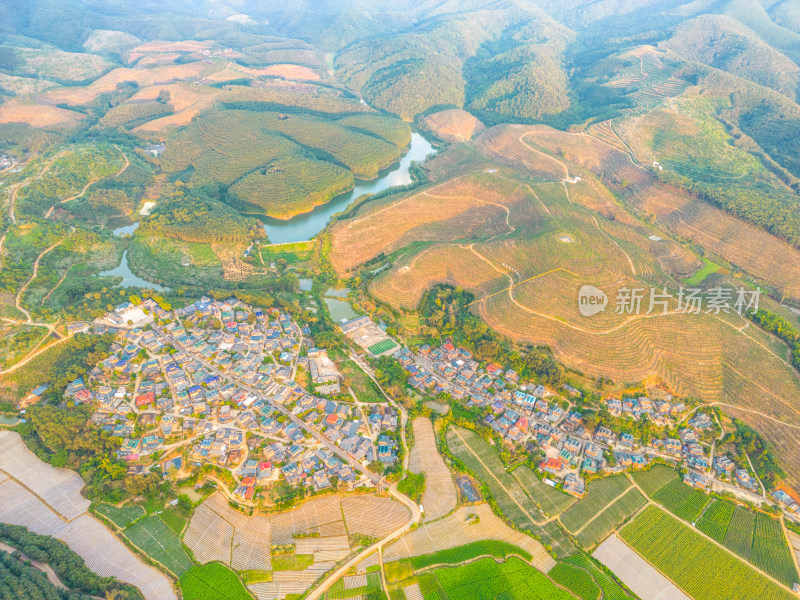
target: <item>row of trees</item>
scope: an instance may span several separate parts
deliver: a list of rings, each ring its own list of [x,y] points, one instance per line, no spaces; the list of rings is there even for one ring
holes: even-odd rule
[[[89,569],[82,558],[61,541],[54,538],[33,533],[24,527],[0,523],[0,540],[19,551],[29,558],[48,564],[55,572],[63,584],[71,590],[94,596],[103,596],[112,591],[116,600],[142,600],[142,596],[138,589],[128,584],[119,582],[109,577],[101,577]],[[23,579],[22,569],[17,570],[21,572],[18,577]],[[12,566],[4,559],[4,565]],[[31,594],[32,599],[37,597]],[[39,597],[49,598],[44,595]]]
[[[80,405],[76,406],[45,403],[30,408],[26,415],[26,421],[17,428],[29,448],[41,459],[54,466],[76,469],[87,483],[86,495],[91,499],[104,500],[116,503],[128,497],[139,496],[153,499],[165,493],[170,485],[162,481],[158,473],[152,473],[142,476],[128,477],[126,465],[118,459],[116,453],[121,444],[121,439],[95,428],[88,422],[92,412],[91,407]]]
[[[58,588],[52,584],[42,572],[16,556],[0,551],[0,600],[92,600],[90,596],[78,592],[74,592]]]
[[[759,309],[756,313],[746,313],[749,317],[767,331],[776,335],[789,345],[792,355],[792,361],[795,367],[800,371],[800,329],[786,319],[763,309]]]

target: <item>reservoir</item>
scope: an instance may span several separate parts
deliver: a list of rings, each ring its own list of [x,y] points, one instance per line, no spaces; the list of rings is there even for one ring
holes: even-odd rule
[[[122,287],[139,287],[156,291],[163,291],[168,288],[159,285],[145,280],[132,273],[129,267],[127,258],[128,250],[124,250],[122,256],[120,265],[113,269],[101,272],[96,275],[101,276],[112,276],[121,277],[122,281],[118,285]]]
[[[371,180],[355,180],[354,189],[338,196],[329,202],[319,206],[311,211],[286,220],[276,219],[262,215],[254,215],[263,222],[265,231],[271,244],[294,242],[310,240],[326,227],[332,216],[345,210],[355,199],[365,194],[376,194],[391,187],[406,185],[412,182],[409,170],[412,161],[421,162],[437,150],[420,134],[413,130],[409,149],[399,162],[379,172],[378,177]]]

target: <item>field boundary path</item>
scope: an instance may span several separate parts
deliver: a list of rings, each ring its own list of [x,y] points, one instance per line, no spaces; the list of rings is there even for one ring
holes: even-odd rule
[[[577,536],[580,533],[589,525],[593,522],[609,508],[613,504],[627,494],[634,486],[629,486],[617,496],[612,499],[600,510],[585,523],[578,530],[574,532],[570,532],[573,536]],[[561,522],[559,517],[559,522],[568,532],[569,530]],[[644,498],[647,498],[646,494]]]
[[[632,477],[626,471],[626,476],[636,489],[638,489],[648,500],[632,518],[624,524],[632,523],[635,519],[646,507],[651,505],[656,507],[681,523],[716,546],[779,586],[793,593],[791,588],[746,559],[740,556],[716,540],[711,537],[691,523],[676,515],[654,500],[642,490]],[[613,535],[619,530],[615,529],[611,535]],[[791,550],[791,543],[789,547]]]
[[[461,435],[457,428],[453,428],[454,433],[470,452],[493,478],[497,483],[515,503],[520,509],[534,524],[539,525],[545,524],[547,522],[538,521],[529,513],[509,491],[487,466]]]

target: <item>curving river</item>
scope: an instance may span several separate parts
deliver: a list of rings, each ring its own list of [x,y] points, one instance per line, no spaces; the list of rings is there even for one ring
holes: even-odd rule
[[[408,151],[399,162],[379,172],[378,177],[371,180],[356,180],[353,190],[336,197],[326,204],[317,207],[311,211],[287,220],[281,220],[261,215],[249,215],[259,218],[264,224],[264,228],[271,244],[295,242],[310,240],[327,226],[332,216],[343,211],[360,196],[367,194],[375,194],[392,187],[406,185],[412,183],[409,169],[412,161],[421,162],[438,150],[417,131],[412,131],[411,143]],[[130,270],[127,259],[127,250],[124,250],[120,266],[113,269],[99,273],[98,276],[120,276],[122,280],[119,285],[123,287],[142,287],[161,291],[166,288],[137,277]],[[114,236],[133,235],[139,224],[138,220],[112,229]]]
[[[414,130],[408,151],[398,163],[381,171],[376,179],[368,180],[356,180],[353,190],[337,196],[329,202],[319,206],[311,211],[286,220],[276,219],[262,215],[252,215],[263,221],[265,230],[271,244],[294,242],[310,240],[327,226],[332,216],[343,211],[356,199],[365,194],[376,194],[390,187],[406,185],[412,182],[409,170],[412,161],[421,162],[437,150],[421,135]]]

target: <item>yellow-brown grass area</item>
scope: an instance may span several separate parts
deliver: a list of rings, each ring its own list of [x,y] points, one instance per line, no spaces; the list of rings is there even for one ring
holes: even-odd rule
[[[397,262],[390,270],[380,275],[372,285],[370,289],[373,295],[381,301],[394,306],[412,309],[417,307],[424,293],[431,287],[438,284],[446,284],[463,287],[481,295],[485,295],[502,288],[507,282],[503,275],[477,257],[467,245],[444,244],[427,247],[410,260]]]
[[[318,73],[306,66],[291,64],[280,64],[270,65],[263,67],[248,67],[233,63],[229,63],[226,68],[207,76],[206,79],[212,81],[223,81],[240,79],[244,76],[255,78],[260,77],[278,77],[290,80],[303,81],[318,81],[320,77]]]
[[[0,106],[0,123],[22,123],[36,127],[46,127],[58,125],[71,125],[86,116],[77,112],[51,106],[32,103],[17,99],[11,99]]]
[[[443,140],[451,142],[465,142],[470,140],[477,134],[485,129],[483,123],[467,111],[460,109],[450,109],[431,114],[423,118],[421,123],[423,127],[429,130],[437,137]]]
[[[426,160],[424,165],[429,181],[437,183],[461,176],[467,175],[482,170],[487,171],[493,169],[497,170],[498,166],[490,161],[470,144],[458,144],[441,151]]]
[[[142,44],[131,49],[128,54],[128,63],[133,62],[142,56],[149,54],[160,53],[177,53],[196,52],[210,47],[214,44],[210,41],[201,41],[190,40],[186,41],[153,41]]]
[[[515,126],[501,125],[488,129],[475,140],[475,145],[478,150],[499,163],[510,167],[533,178],[549,180],[560,180],[571,177],[567,165],[562,161],[549,154],[540,151],[523,141],[533,132],[539,127]]]
[[[253,276],[268,274],[265,269],[257,270],[252,264],[242,261],[242,257],[245,250],[245,246],[233,245],[229,243],[223,244],[211,244],[211,248],[220,260],[223,271],[223,278],[228,281],[245,282]]]
[[[187,64],[168,65],[146,69],[126,68],[115,69],[86,86],[60,88],[41,95],[38,99],[43,103],[79,105],[90,102],[95,99],[101,94],[114,91],[118,83],[126,81],[134,81],[143,87],[158,84],[164,84],[195,77],[204,69],[202,63],[189,63]]]
[[[528,222],[531,214],[536,215],[536,207],[531,199],[529,190],[520,184],[503,178],[478,175],[450,181],[398,199],[393,197],[381,202],[366,203],[353,219],[338,223],[332,228],[333,244],[331,259],[337,271],[343,273],[383,252],[388,254],[414,241],[452,241],[495,236],[513,232],[515,212],[528,212]]]
[[[627,225],[636,226],[637,222],[629,213],[620,206],[618,201],[608,189],[590,172],[585,172],[580,175],[581,181],[576,183],[565,183],[565,190],[572,202],[587,207],[605,218],[621,222]]]
[[[517,189],[526,192],[518,203],[508,202],[510,234],[472,243],[447,244],[441,243],[426,248],[415,256],[398,262],[374,281],[371,290],[377,298],[392,305],[413,308],[427,289],[438,283],[448,283],[469,289],[479,298],[506,290],[513,281],[514,285],[535,277],[554,277],[553,272],[581,278],[612,290],[622,286],[622,282],[640,283],[642,279],[654,284],[668,286],[674,283],[648,251],[652,242],[640,231],[618,222],[599,219],[582,208],[569,203],[560,183],[550,183],[531,186],[523,184]],[[497,194],[513,200],[514,195],[498,185]],[[489,181],[505,181],[501,178],[484,176]],[[462,185],[470,180],[460,180],[451,184]],[[516,182],[505,180],[511,190]]]
[[[593,317],[582,317],[577,310],[578,289],[586,280],[559,273],[522,284],[514,288],[512,294],[499,294],[476,306],[476,310],[489,325],[516,341],[550,345],[558,359],[588,375],[609,377],[617,381],[640,381],[655,375],[678,394],[696,397],[708,402],[720,401],[759,411],[784,421],[797,422],[800,410],[795,401],[800,391],[797,372],[786,362],[786,349],[776,345],[768,335],[737,316],[702,314],[660,314],[660,309],[650,315],[632,316],[614,315],[615,295],[609,294],[610,303],[605,312]],[[800,452],[795,445],[785,460],[793,465],[800,464]],[[753,422],[743,413],[743,420]],[[761,429],[768,436],[772,430]]]
[[[160,65],[173,63],[182,54],[167,52],[163,53],[157,53],[145,56],[137,63],[136,67],[141,68],[150,67],[156,65]]]
[[[648,240],[646,228],[598,218],[582,207],[569,202],[560,182],[531,185],[549,212],[533,227],[518,226],[518,233],[474,243],[440,243],[425,248],[414,257],[398,261],[374,282],[371,289],[377,299],[395,306],[414,307],[429,286],[444,282],[465,287],[477,297],[471,308],[496,330],[517,342],[549,345],[559,360],[589,376],[606,376],[618,382],[658,381],[679,394],[710,402],[721,401],[760,411],[780,420],[796,420],[800,409],[791,401],[800,394],[800,377],[787,361],[786,347],[736,314],[676,314],[677,300],[668,301],[667,315],[659,305],[648,315],[651,287],[665,287],[675,296],[678,284],[669,275],[683,276],[698,266],[696,258],[673,242]],[[579,289],[587,283],[605,291],[609,300],[605,311],[591,317],[581,316],[578,304]],[[639,314],[616,313],[618,291],[624,287],[644,290]],[[787,458],[788,465],[800,464],[800,449]],[[775,435],[770,429],[762,428],[764,435]],[[443,185],[434,188],[434,194],[447,187]]]
[[[134,95],[128,102],[154,101],[162,90],[166,90],[170,95],[169,105],[173,108],[174,113],[145,123],[135,128],[135,132],[165,132],[169,126],[181,126],[189,124],[196,115],[212,105],[213,101],[225,91],[207,86],[196,86],[187,82],[178,82],[165,85],[156,85],[144,88]]]
[[[627,204],[639,211],[654,218],[656,224],[671,234],[699,245],[708,253],[713,253],[777,290],[787,297],[800,298],[800,252],[764,231],[680,190],[661,184],[647,171],[633,164],[628,155],[591,136],[567,133],[544,127],[537,127],[526,137],[538,145],[557,155],[566,153],[577,163],[590,169],[621,196]]]
[[[658,261],[662,269],[673,278],[678,281],[682,280],[689,277],[698,271],[702,266],[702,262],[691,252],[682,246],[668,240],[650,242],[651,253]]]

